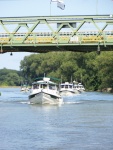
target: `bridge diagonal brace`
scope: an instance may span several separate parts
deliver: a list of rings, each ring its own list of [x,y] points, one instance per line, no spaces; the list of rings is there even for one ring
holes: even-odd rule
[[[77,31],[83,26],[86,21],[82,21],[80,25],[76,28],[77,29],[73,31],[72,38],[75,34],[76,36]]]
[[[103,30],[107,27],[106,25],[102,28],[104,29],[100,29],[94,21],[95,20],[91,20],[91,21],[98,30],[98,34],[95,36],[99,37],[98,36],[103,34]],[[105,42],[105,41],[104,40],[104,42]]]
[[[18,24],[18,25],[13,32],[14,35],[18,30],[19,30],[21,26]]]
[[[3,23],[2,22],[0,19],[0,23],[3,28],[6,32],[6,33],[10,33]]]
[[[98,30],[100,32],[102,31],[100,29],[94,21],[95,20],[91,20],[92,24],[94,24],[94,25]]]
[[[53,33],[55,32],[48,22],[45,20],[44,21],[44,22]]]
[[[22,26],[25,26],[29,31],[29,28],[27,24],[18,24],[18,25],[13,32],[13,36]]]
[[[40,22],[40,20],[38,20],[32,27],[28,29],[28,33],[26,33],[26,34],[22,40],[22,44],[26,39],[37,26]]]
[[[107,27],[107,23],[103,28],[104,29],[100,29],[92,19],[92,22],[98,30],[98,34],[95,36],[99,37],[98,36],[103,34],[104,39],[103,37],[104,42],[104,46],[106,46],[105,41],[105,36],[103,32],[103,30]]]
[[[28,30],[28,28],[27,24],[18,24],[18,25],[14,30],[11,34],[10,32],[10,36],[9,41],[11,41],[12,43],[15,33],[17,33],[17,31],[24,25]]]
[[[69,24],[69,26],[72,30],[73,32],[71,36],[72,37],[77,34],[78,30],[84,25],[86,21],[82,21],[80,25],[76,28],[76,30],[73,29],[75,28],[72,28]],[[68,42],[68,44],[70,40],[69,38]]]
[[[25,24],[26,29],[30,30],[29,29],[29,28],[27,24]]]
[[[100,35],[102,35],[102,33],[104,30],[108,25],[107,23],[102,29],[101,32],[98,33],[97,37]]]
[[[18,25],[12,33],[10,33],[10,36],[9,41],[11,41],[12,40],[13,42],[14,34],[17,33],[18,30],[23,26],[23,24],[18,24]],[[26,24],[24,24],[25,27],[26,25],[27,29],[28,29],[28,28]]]
[[[58,37],[57,33],[59,32],[57,31],[60,31],[63,25],[61,25],[61,28],[55,32],[55,30],[53,30],[53,29],[47,21],[45,20],[44,22],[52,32],[52,36],[53,38]]]
[[[56,31],[54,32],[52,37],[54,38],[58,36],[58,33],[62,28],[64,24],[60,24],[60,25]]]
[[[11,41],[13,41],[14,34],[20,29],[20,25],[19,24],[11,34],[10,32],[10,36],[9,41],[13,40]]]
[[[69,24],[71,23],[66,24],[68,25],[70,29],[74,32],[75,31],[74,28]]]

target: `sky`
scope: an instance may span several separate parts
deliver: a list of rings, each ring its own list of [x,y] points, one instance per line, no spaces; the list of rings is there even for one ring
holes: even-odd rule
[[[50,3],[50,0],[0,0],[0,17],[12,17],[31,16],[50,16],[50,11],[51,9],[51,14],[52,16],[57,15],[97,15],[107,15],[112,14],[113,16],[113,0],[64,0],[65,4],[65,8],[66,9],[62,10],[57,7],[57,3],[55,2]],[[24,59],[24,57],[32,54],[34,53],[22,52],[14,52],[12,56],[8,53],[0,54],[0,69],[6,68],[9,69],[20,70],[20,61]]]

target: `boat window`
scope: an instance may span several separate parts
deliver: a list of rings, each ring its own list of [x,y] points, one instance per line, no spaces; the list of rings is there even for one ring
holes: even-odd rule
[[[65,85],[65,88],[68,88],[68,85]]]
[[[52,89],[52,87],[53,86],[49,85],[49,89]]]
[[[72,88],[72,85],[69,85],[69,88]]]
[[[61,88],[64,88],[64,85],[61,85]]]
[[[49,85],[49,89],[55,90],[56,88],[56,86],[54,85]]]
[[[47,85],[45,84],[43,84],[43,88],[46,89],[47,87]]]
[[[36,84],[34,84],[33,87],[33,89],[38,89],[38,85]]]

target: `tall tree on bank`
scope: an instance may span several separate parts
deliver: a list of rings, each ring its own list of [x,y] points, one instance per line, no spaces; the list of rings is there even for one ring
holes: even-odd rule
[[[49,53],[39,54],[35,54],[28,56],[25,57],[24,60],[21,61],[21,70],[25,78],[29,79],[29,80],[31,83],[34,79],[35,78],[39,76],[44,76],[44,74],[47,76],[57,77],[58,78],[62,78],[62,82],[74,80],[76,80],[83,83],[87,89],[92,90],[97,90],[106,87],[113,87],[112,80],[113,80],[112,76],[113,78],[112,72],[111,72],[113,64],[112,65],[113,59],[113,52],[102,52],[101,55],[97,55],[97,53],[95,52],[85,53],[65,52],[51,52]]]

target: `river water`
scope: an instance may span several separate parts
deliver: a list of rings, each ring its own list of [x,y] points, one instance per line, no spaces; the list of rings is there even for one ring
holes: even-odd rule
[[[61,106],[55,105],[50,105],[52,106],[46,105],[30,105],[28,99],[29,93],[22,93],[19,88],[0,88],[1,95],[0,98],[0,150],[113,150],[113,94],[94,92],[85,92],[81,94],[73,96],[68,97],[64,97],[64,104],[60,105]]]

